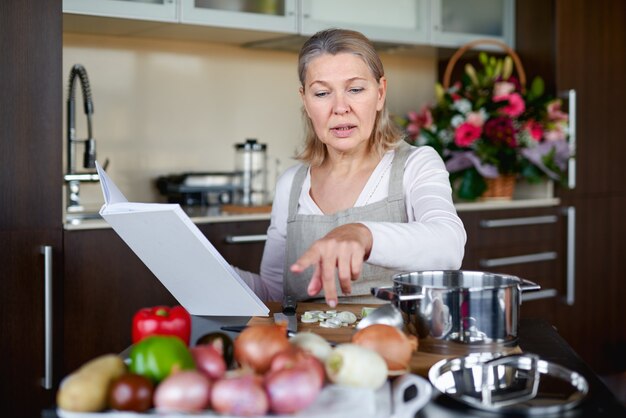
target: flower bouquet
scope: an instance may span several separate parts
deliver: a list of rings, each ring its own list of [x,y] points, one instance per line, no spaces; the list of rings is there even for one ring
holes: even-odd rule
[[[483,52],[479,53],[480,70],[466,63],[462,79],[451,85],[449,81],[452,67],[464,51],[476,43],[471,43],[460,49],[450,61],[444,77],[444,85],[436,84],[436,105],[425,105],[419,112],[409,112],[407,116],[398,120],[406,133],[406,141],[416,145],[429,145],[436,149],[444,159],[456,197],[467,200],[471,200],[490,195],[489,184],[495,180],[508,179],[513,182],[517,179],[524,179],[533,184],[549,178],[558,182],[565,182],[565,172],[570,154],[567,140],[568,124],[568,115],[561,110],[561,101],[545,95],[543,79],[537,77],[532,81],[530,88],[526,89],[525,75],[518,56],[504,44],[500,45],[506,49],[508,54],[503,59],[490,56]],[[512,197],[513,189],[509,187],[507,199]],[[514,62],[518,77],[512,74]]]

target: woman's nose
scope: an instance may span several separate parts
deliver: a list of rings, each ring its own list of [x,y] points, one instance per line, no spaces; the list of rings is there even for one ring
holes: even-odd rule
[[[344,114],[349,112],[350,108],[345,96],[340,94],[339,94],[335,96],[335,100],[333,104],[333,113],[338,114]]]

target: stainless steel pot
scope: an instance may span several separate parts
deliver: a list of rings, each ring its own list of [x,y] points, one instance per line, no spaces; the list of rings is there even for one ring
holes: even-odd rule
[[[468,345],[481,345],[488,344],[515,345],[517,341],[519,317],[522,291],[537,290],[541,287],[534,283],[515,276],[476,271],[451,270],[447,271],[423,271],[397,274],[393,276],[393,287],[372,288],[372,293],[378,298],[390,301],[400,309],[403,315],[407,331],[419,337],[421,346],[424,341],[430,339],[440,343],[453,342]],[[435,351],[442,351],[434,343]]]

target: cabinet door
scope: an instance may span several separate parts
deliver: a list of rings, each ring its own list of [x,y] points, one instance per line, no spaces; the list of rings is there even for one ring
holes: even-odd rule
[[[100,230],[66,231],[64,235],[64,244],[65,270],[63,287],[64,291],[63,340],[64,348],[63,373],[67,374],[95,356],[108,353],[118,353],[130,346],[132,317],[137,310],[144,307],[159,305],[174,305],[178,302],[112,229]]]
[[[173,22],[177,21],[177,5],[176,0],[63,0],[63,13],[78,14],[107,17],[124,18],[147,20],[167,22]]]
[[[489,38],[499,40],[506,43],[510,46],[514,47],[514,0],[432,0],[431,11],[431,41],[435,46],[458,47],[473,40]],[[490,46],[485,46],[484,49],[494,49]]]
[[[393,2],[384,2],[377,0],[302,0],[301,33],[305,35],[311,35],[320,30],[332,27],[338,27],[360,31],[373,41],[386,42],[397,42],[411,44],[423,44],[428,42],[428,3],[424,0],[397,0]]]
[[[554,304],[561,304],[567,293],[566,272],[568,253],[566,249],[567,239],[565,219],[560,208],[531,208],[512,210],[498,210],[475,212],[460,212],[468,237],[463,265],[463,269],[489,271],[513,275],[540,284],[541,290],[523,293],[523,308],[525,316],[542,317],[549,320],[554,320]]]
[[[269,225],[269,221],[260,221],[230,222],[223,222],[198,225],[201,230],[208,238],[220,253],[230,264],[247,271],[258,273],[260,269],[260,265],[265,244],[267,229]]]
[[[0,231],[0,240],[2,247],[0,254],[0,293],[1,297],[0,310],[0,334],[2,338],[2,353],[4,360],[0,365],[0,374],[4,383],[0,398],[5,416],[15,417],[31,417],[40,416],[42,408],[48,408],[54,405],[54,385],[58,383],[61,376],[58,360],[60,355],[60,295],[62,258],[61,231],[32,230],[30,231]],[[42,252],[43,246],[49,246],[49,252]]]
[[[295,34],[297,30],[296,0],[181,0],[181,22],[219,27],[289,33]]]

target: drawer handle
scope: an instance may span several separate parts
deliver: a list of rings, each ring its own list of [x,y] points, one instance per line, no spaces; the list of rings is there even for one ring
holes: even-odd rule
[[[232,236],[230,235],[225,237],[225,242],[229,244],[250,243],[261,242],[265,242],[267,239],[267,234],[258,234],[254,235],[248,235]]]
[[[572,306],[575,302],[575,260],[576,238],[576,211],[575,207],[571,206],[566,208],[567,222],[567,250],[566,273],[566,294],[565,301],[567,305]]]
[[[558,296],[558,291],[555,289],[545,289],[543,290],[535,291],[527,293],[522,292],[521,297],[523,302],[534,300],[546,299]]]
[[[493,267],[509,265],[515,264],[530,263],[544,261],[555,260],[557,257],[557,253],[553,251],[545,252],[530,254],[515,256],[480,260],[479,263],[481,267]]]
[[[53,286],[52,253],[52,246],[47,245],[41,247],[41,251],[44,256],[44,376],[42,379],[42,388],[49,390],[53,388],[53,370],[52,366],[53,354],[53,334],[52,330],[53,318],[53,296],[52,298]]]
[[[542,216],[525,217],[513,218],[498,219],[480,220],[480,226],[484,228],[494,228],[516,226],[520,226],[535,225],[555,223],[557,222],[558,218],[556,215],[546,215]]]

